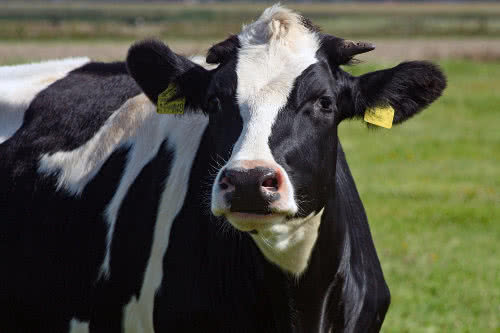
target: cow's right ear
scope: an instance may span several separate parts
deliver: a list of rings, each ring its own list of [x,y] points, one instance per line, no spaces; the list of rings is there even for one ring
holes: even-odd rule
[[[135,44],[129,49],[126,61],[129,73],[152,102],[156,105],[158,101],[158,95],[165,91],[171,83],[175,83],[179,94],[185,97],[187,106],[195,108],[202,106],[205,99],[205,95],[210,79],[210,72],[187,58],[175,53],[166,45],[160,41],[156,40],[145,40]]]

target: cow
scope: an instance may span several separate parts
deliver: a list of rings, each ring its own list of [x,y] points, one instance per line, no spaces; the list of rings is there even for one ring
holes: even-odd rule
[[[351,42],[322,32],[305,17],[277,4],[265,10],[257,20],[210,48],[203,62],[177,54],[159,40],[144,40],[131,46],[125,62],[101,63],[82,58],[0,68],[0,253],[3,265],[0,287],[0,332],[379,332],[391,299],[370,234],[367,218],[336,132],[343,119],[362,118],[368,110],[392,109],[394,124],[402,123],[438,99],[447,83],[438,66],[425,61],[411,61],[356,77],[345,72],[340,66],[353,62],[355,55],[375,49],[371,43]]]

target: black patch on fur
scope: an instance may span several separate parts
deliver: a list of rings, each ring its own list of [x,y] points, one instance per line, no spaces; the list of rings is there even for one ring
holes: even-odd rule
[[[229,58],[236,56],[237,50],[240,46],[240,43],[237,35],[232,35],[222,42],[218,43],[214,45],[208,50],[206,58],[206,62],[212,64],[218,64],[227,62]]]
[[[287,105],[280,111],[272,127],[272,133],[269,139],[269,145],[275,161],[285,169],[293,186],[295,195],[298,200],[300,209],[298,216],[304,217],[315,211],[319,211],[326,203],[330,188],[333,188],[335,157],[337,118],[337,111],[335,103],[339,87],[334,81],[327,64],[320,62],[310,66],[296,79],[294,87],[288,99]],[[333,102],[329,110],[322,109],[319,100],[324,97],[329,97]]]
[[[213,161],[215,165],[229,159],[232,148],[241,133],[243,126],[243,121],[240,114],[236,99],[237,86],[236,63],[236,59],[232,59],[220,66],[212,72],[212,78],[207,93],[207,106],[213,98],[217,98],[221,106],[219,113],[211,110],[206,110],[209,114],[209,124],[208,128],[214,144],[212,148],[217,159]]]
[[[0,250],[3,265],[9,269],[2,276],[0,287],[0,303],[2,307],[0,314],[0,332],[66,332],[71,318],[76,317],[81,320],[90,320],[96,295],[94,285],[104,255],[107,226],[102,214],[117,188],[126,162],[127,149],[118,149],[108,159],[99,172],[86,186],[80,197],[69,196],[63,191],[57,191],[55,187],[56,175],[45,177],[37,173],[35,164],[23,169],[23,173],[15,177],[10,176],[15,164],[0,162],[0,215],[2,224]],[[4,156],[6,146],[0,145],[0,155]]]

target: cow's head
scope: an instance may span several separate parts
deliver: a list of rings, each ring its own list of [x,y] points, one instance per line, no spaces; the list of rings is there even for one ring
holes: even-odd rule
[[[127,61],[130,72],[148,97],[156,104],[159,94],[174,82],[185,97],[188,110],[201,110],[209,116],[209,131],[214,143],[214,158],[225,160],[212,186],[211,209],[214,215],[223,216],[238,230],[250,233],[264,255],[285,270],[297,274],[304,272],[316,239],[322,213],[333,202],[338,125],[343,119],[363,116],[367,108],[390,104],[395,110],[394,123],[401,123],[426,107],[440,95],[446,84],[444,76],[437,67],[427,62],[405,62],[393,68],[353,77],[339,67],[351,61],[355,55],[375,49],[370,43],[357,43],[321,33],[308,20],[280,6],[273,6],[265,11],[257,21],[244,27],[241,33],[213,46],[208,53],[206,62],[219,64],[217,68],[209,70],[173,52],[160,41],[147,41],[136,44],[130,49]]]

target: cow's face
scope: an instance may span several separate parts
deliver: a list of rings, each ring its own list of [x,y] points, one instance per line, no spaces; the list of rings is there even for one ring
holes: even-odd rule
[[[281,7],[274,6],[264,12],[257,21],[245,27],[240,34],[214,46],[209,51],[206,61],[219,64],[217,68],[209,71],[176,54],[159,42],[147,42],[134,46],[129,53],[128,62],[130,72],[153,102],[172,80],[177,83],[187,100],[188,106],[201,109],[209,115],[209,131],[214,143],[213,159],[221,165],[212,186],[211,211],[216,216],[222,216],[238,230],[249,232],[265,256],[285,270],[297,274],[304,271],[316,239],[322,213],[335,192],[335,169],[337,140],[337,126],[341,120],[363,115],[367,107],[389,104],[395,109],[395,123],[401,122],[420,110],[439,96],[445,84],[443,76],[435,66],[421,62],[405,63],[391,69],[354,78],[338,67],[348,62],[356,54],[372,50],[372,45],[365,43],[355,43],[319,33],[306,19]]]

